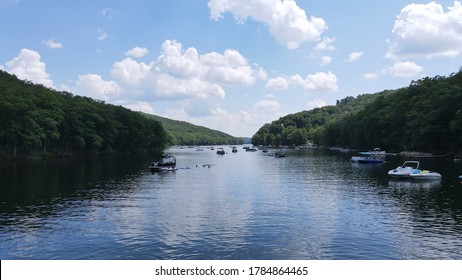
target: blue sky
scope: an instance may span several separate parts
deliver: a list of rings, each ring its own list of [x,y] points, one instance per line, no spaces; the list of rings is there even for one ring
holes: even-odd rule
[[[220,130],[235,136],[252,136],[262,125],[285,115],[326,105],[334,105],[337,99],[407,86],[411,81],[427,76],[448,75],[459,70],[462,65],[462,6],[460,1],[413,1],[395,0],[389,1],[343,0],[226,0],[102,1],[0,0],[0,16],[2,23],[0,30],[0,69],[37,83],[133,109]]]

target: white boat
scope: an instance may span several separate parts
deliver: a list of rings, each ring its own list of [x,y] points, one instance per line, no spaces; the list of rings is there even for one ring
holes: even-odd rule
[[[437,180],[441,179],[442,176],[439,173],[427,170],[416,170],[410,174],[410,177],[415,180]]]
[[[419,170],[419,165],[421,164],[417,161],[405,161],[402,165],[396,168],[389,171],[388,174],[390,177],[397,178],[410,178],[410,174],[412,174],[415,170]]]
[[[354,156],[351,158],[351,162],[358,163],[384,163],[384,159],[370,152],[361,152],[360,151],[359,156]]]
[[[163,154],[160,161],[158,162],[152,162],[149,168],[152,172],[172,171],[173,171],[177,170],[176,165],[176,158],[168,153],[164,153],[166,154]]]
[[[222,148],[218,148],[216,153],[222,155],[226,154],[225,153],[224,149]]]

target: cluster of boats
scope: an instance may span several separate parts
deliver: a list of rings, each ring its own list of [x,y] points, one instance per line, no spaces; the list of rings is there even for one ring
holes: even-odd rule
[[[405,161],[402,165],[388,171],[388,175],[392,178],[420,180],[438,180],[442,178],[441,174],[433,171],[420,169],[420,161]],[[176,159],[172,154],[164,153],[158,162],[152,162],[148,169],[153,172],[165,172],[177,170],[176,163]],[[361,152],[359,156],[352,157],[351,161],[359,163],[383,163],[384,161],[385,152],[378,150],[367,152]],[[274,156],[279,157],[284,157],[286,153],[282,150],[275,153]],[[217,148],[217,154],[226,154],[223,148]],[[232,151],[233,153],[237,152],[237,148],[232,146]],[[254,151],[253,148],[243,148],[247,151]],[[459,179],[462,183],[462,175],[460,175]]]
[[[424,170],[420,170],[420,162],[416,161],[405,161],[402,165],[395,168],[389,171],[388,175],[393,178],[406,179],[410,178],[416,180],[436,180],[441,179],[442,175],[434,171]],[[385,162],[385,158],[386,152],[377,148],[373,150],[368,152],[360,152],[357,156],[353,156],[351,159],[352,162],[359,163],[365,163],[380,164]]]

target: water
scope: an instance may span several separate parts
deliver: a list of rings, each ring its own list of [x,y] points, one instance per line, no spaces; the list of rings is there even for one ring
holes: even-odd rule
[[[231,148],[225,147],[227,155],[219,155],[208,149],[171,149],[170,152],[176,156],[179,170],[171,173],[153,174],[146,169],[153,159],[149,155],[113,156],[76,159],[23,160],[0,162],[0,259],[291,259],[462,259],[462,186],[456,178],[462,173],[462,164],[447,160],[421,160],[421,167],[439,172],[444,176],[442,181],[422,183],[388,180],[386,172],[404,162],[402,158],[388,158],[384,165],[361,165],[348,162],[351,155],[319,150],[290,150],[285,158],[270,157],[260,152],[246,152],[240,148],[237,154],[231,153]]]

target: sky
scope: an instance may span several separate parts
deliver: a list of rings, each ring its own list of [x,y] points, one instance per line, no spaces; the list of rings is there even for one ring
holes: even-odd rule
[[[134,0],[128,1],[110,0],[0,0],[0,68],[20,78],[61,91],[65,91],[135,110],[184,121],[222,131],[235,136],[250,137],[263,125],[286,115],[327,105],[334,105],[342,98],[408,86],[410,82],[424,77],[447,76],[460,70],[462,65],[462,5],[460,1],[351,0]]]

